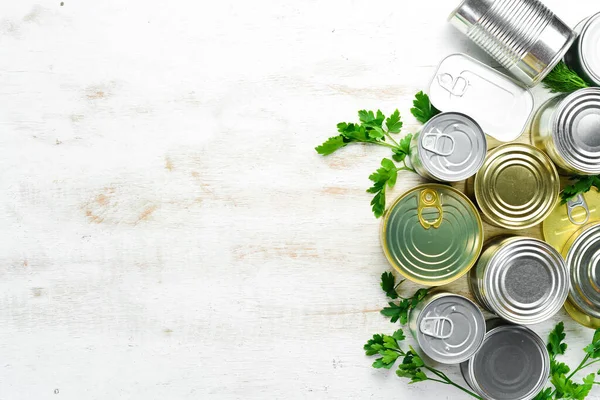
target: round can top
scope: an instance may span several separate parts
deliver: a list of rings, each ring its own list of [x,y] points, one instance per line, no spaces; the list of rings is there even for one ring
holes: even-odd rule
[[[536,333],[525,327],[517,325],[501,325],[488,331],[480,349],[471,360],[468,367],[474,390],[487,399],[494,400],[532,400],[544,386],[549,376],[550,360],[544,342]]]
[[[432,176],[440,181],[453,182],[461,181],[474,175],[483,164],[487,150],[487,142],[482,129],[473,119],[464,114],[455,112],[440,113],[428,121],[419,133],[418,154],[423,165]]]
[[[483,242],[483,231],[481,219],[473,203],[463,194],[452,187],[440,184],[425,184],[414,188],[397,198],[386,213],[382,225],[381,235],[384,252],[391,265],[405,277],[416,283],[428,286],[444,285],[457,279],[466,273],[475,263],[480,253]]]
[[[591,87],[579,90],[565,97],[560,103],[554,117],[552,135],[556,148],[561,157],[574,169],[582,173],[591,175],[600,173],[600,88]]]
[[[581,39],[578,44],[580,57],[585,70],[594,81],[595,85],[600,85],[600,12],[595,14],[585,21],[581,29],[580,36]]]
[[[475,354],[483,342],[485,335],[485,319],[481,311],[473,302],[466,298],[458,295],[449,295],[445,294],[430,301],[420,313],[416,323],[417,341],[422,351],[434,361],[447,364],[456,364],[467,360]]]
[[[522,237],[513,237],[506,240],[499,248],[490,259],[486,267],[483,282],[487,300],[494,313],[508,321],[520,324],[535,324],[546,320],[558,312],[564,304],[569,292],[569,279],[567,266],[560,253],[546,243],[537,239]]]
[[[489,153],[482,167],[476,175],[474,183],[475,196],[480,209],[484,215],[496,224],[507,229],[517,230],[527,228],[542,222],[552,210],[558,198],[560,187],[558,172],[552,162],[543,152],[532,146],[524,144],[507,144],[498,147]]]
[[[600,223],[593,223],[584,227],[579,231],[575,233],[565,246],[563,253],[566,253],[566,262],[571,271],[570,276],[570,286],[569,299],[573,303],[586,314],[594,318],[600,318]]]

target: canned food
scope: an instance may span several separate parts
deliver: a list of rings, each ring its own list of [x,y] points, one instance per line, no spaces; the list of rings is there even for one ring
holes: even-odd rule
[[[469,276],[469,287],[476,300],[485,308],[508,321],[520,324],[535,324],[549,319],[561,309],[567,297],[569,289],[568,269],[559,252],[543,241],[531,238],[515,236],[502,236],[493,239],[484,245],[483,251],[475,267],[471,269]]]
[[[483,314],[476,304],[465,297],[449,293],[438,293],[428,295],[414,308],[409,313],[408,325],[422,352],[434,361],[446,364],[458,364],[472,357],[482,344],[485,334],[485,320]]]
[[[556,169],[549,158],[541,151],[532,146],[524,144],[505,144],[489,152],[482,167],[475,176],[473,187],[475,197],[485,220],[490,223],[507,229],[516,230],[528,228],[542,222],[551,212],[558,198],[560,187],[559,177]]]
[[[600,88],[585,88],[572,93],[558,96],[549,100],[540,107],[533,120],[531,132],[534,145],[547,153],[557,166],[566,172],[584,175],[595,175],[600,173],[600,111]]]
[[[558,202],[551,214],[542,223],[544,240],[561,253],[568,239],[578,230],[583,226],[589,223],[600,221],[600,192],[593,189],[586,193],[580,194],[569,201],[565,205]]]
[[[466,114],[477,120],[485,133],[503,142],[509,142],[520,136],[527,127],[534,108],[534,100],[530,91],[506,76],[486,65],[464,54],[454,54],[445,58],[440,64],[430,85],[429,96],[432,104],[440,110],[458,112]]]
[[[525,327],[508,323],[498,319],[487,320],[487,332],[483,343],[480,349],[473,358],[460,364],[461,374],[472,390],[485,399],[492,400],[532,400],[544,387],[550,374],[550,358],[543,340],[533,331]]]
[[[483,163],[487,150],[487,141],[481,127],[471,118],[464,114],[449,112],[451,113],[442,113],[429,120],[423,127],[421,131],[413,136],[411,143],[410,160],[412,165],[421,176],[438,181],[449,182],[461,181],[475,174]]]
[[[567,65],[578,73],[586,81],[596,86],[600,86],[600,46],[597,44],[600,43],[600,12],[579,23],[574,30],[579,36],[565,56],[565,61]]]
[[[576,38],[576,34],[538,0],[464,0],[449,17],[449,22],[466,35],[495,59],[519,80],[528,86],[534,86],[544,78],[560,60]]]
[[[464,275],[475,263],[481,251],[483,240],[483,230],[480,216],[472,202],[463,194],[452,187],[440,184],[425,184],[411,189],[396,199],[387,211],[382,222],[381,240],[384,252],[389,262],[398,272],[411,281],[427,286],[437,286],[449,283]]]
[[[567,264],[570,269],[570,289],[568,298],[565,304],[565,309],[575,321],[587,327],[595,329],[600,328],[600,276],[598,272],[600,268],[600,223],[596,222],[585,226],[575,233],[567,242],[563,251]]]

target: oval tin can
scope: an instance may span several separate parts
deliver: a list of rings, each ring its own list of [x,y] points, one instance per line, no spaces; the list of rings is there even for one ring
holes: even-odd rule
[[[563,171],[570,174],[591,175],[600,174],[600,88],[584,88],[569,94],[560,95],[549,100],[540,107],[533,120],[531,128],[532,140],[534,145],[548,154],[557,166]]]
[[[565,63],[589,83],[595,86],[600,86],[600,46],[597,44],[600,43],[600,12],[584,20],[577,25],[574,30],[579,35],[565,56]]]
[[[561,309],[569,293],[569,273],[561,254],[548,244],[538,239],[516,236],[501,236],[492,239],[486,243],[476,266],[471,269],[469,276],[469,288],[480,305],[506,320],[518,324],[535,324],[549,319]]]
[[[519,80],[528,86],[534,86],[542,80],[560,60],[576,38],[576,34],[538,0],[465,0],[449,15],[449,22],[483,49]]]
[[[531,400],[545,387],[550,371],[550,358],[543,340],[534,332],[526,327],[512,324],[496,318],[486,321],[487,331],[483,344],[474,357],[460,364],[461,374],[471,389],[485,399],[492,400]]]
[[[423,353],[436,362],[447,364],[458,364],[472,357],[480,347],[483,342],[485,334],[485,319],[480,309],[471,300],[455,294],[442,292],[428,295],[415,308],[411,309],[408,318],[408,325],[412,333]]]
[[[452,187],[440,184],[426,184],[415,187],[397,198],[386,212],[381,227],[381,239],[383,250],[390,264],[404,277],[416,283],[427,286],[437,286],[447,284],[464,275],[475,263],[480,253],[483,243],[483,229],[480,216],[472,202],[462,193]]]
[[[456,182],[464,180],[474,175],[483,164],[487,150],[487,141],[481,128],[472,118],[460,113],[450,112],[436,115],[425,124],[419,133],[414,135],[411,142],[410,160],[412,165],[421,176],[434,180],[445,182]]]
[[[473,191],[478,205],[486,222],[501,227],[512,230],[520,230],[539,224],[550,214],[559,196],[560,185],[558,173],[552,162],[543,152],[532,146],[524,144],[504,144],[489,152],[483,165],[476,175],[473,184]]]
[[[563,251],[567,264],[570,269],[570,289],[568,298],[565,304],[565,309],[575,321],[587,327],[595,329],[600,328],[600,223],[596,222],[585,226],[575,233],[567,242]]]

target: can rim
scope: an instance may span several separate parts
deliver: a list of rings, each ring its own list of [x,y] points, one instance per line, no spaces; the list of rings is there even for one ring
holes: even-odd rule
[[[585,72],[590,75],[590,76],[596,83],[600,83],[600,72],[595,71],[590,69],[586,58],[583,51],[583,40],[578,40],[577,47],[578,51],[581,56],[580,58],[582,63],[585,68]],[[598,29],[600,30],[600,12],[598,12],[583,20],[583,26],[579,35],[580,38],[583,38],[586,32],[594,22],[597,22],[599,25]],[[600,57],[600,53],[598,56]]]
[[[533,78],[531,83],[526,85],[529,87],[533,87],[540,83],[556,66],[564,57],[567,52],[571,47],[577,38],[578,36],[572,29],[569,38],[564,44],[562,48],[557,52],[555,56],[539,74],[534,78]],[[557,15],[554,17],[558,19]]]

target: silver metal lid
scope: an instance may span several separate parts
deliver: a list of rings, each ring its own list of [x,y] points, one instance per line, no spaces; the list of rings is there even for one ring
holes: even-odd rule
[[[477,351],[483,342],[485,335],[485,319],[480,309],[470,300],[462,296],[451,294],[444,294],[428,303],[420,313],[416,323],[416,338],[420,348],[426,355],[435,361],[447,364],[456,364],[471,358]]]
[[[575,169],[590,174],[600,174],[600,88],[585,88],[577,91],[564,98],[560,103],[554,117],[552,135],[557,151],[564,160]]]
[[[571,272],[570,277],[571,283],[570,288],[569,299],[576,305],[586,314],[595,318],[600,318],[600,223],[594,223],[585,229],[573,242],[567,254],[566,260]]]
[[[452,113],[442,113],[434,117],[425,124],[419,135],[418,154],[423,165],[432,176],[441,181],[452,182],[462,181],[474,175],[483,164],[487,150],[487,141],[481,127],[471,118],[463,114],[451,112]]]
[[[524,324],[533,324],[541,322],[551,317],[561,309],[568,295],[568,269],[561,255],[550,245],[540,240],[522,237],[515,237],[508,240],[492,257],[487,265],[483,279],[485,297],[492,311],[502,318],[515,323]]]
[[[580,39],[578,42],[580,56],[582,65],[586,72],[596,85],[600,85],[600,12],[590,17],[581,28]]]
[[[534,100],[530,91],[513,80],[476,60],[464,54],[454,54],[445,58],[440,64],[430,85],[429,92],[430,100],[435,107],[443,111],[464,113],[478,122],[485,133],[502,142],[509,142],[519,137],[524,131],[533,112]]]

